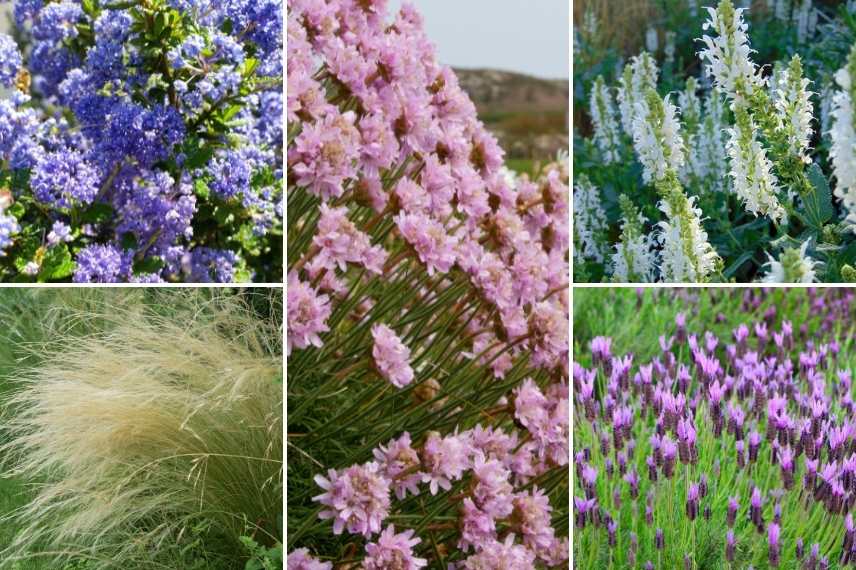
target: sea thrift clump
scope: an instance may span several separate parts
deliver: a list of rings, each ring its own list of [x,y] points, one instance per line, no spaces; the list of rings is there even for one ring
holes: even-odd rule
[[[16,0],[13,5],[15,36],[0,35],[0,83],[5,89],[0,105],[0,167],[5,195],[0,211],[16,220],[0,223],[0,281],[151,282],[282,281],[283,183],[282,0],[206,3],[160,0],[139,4],[71,1],[39,2]],[[53,231],[57,224],[67,229],[60,235]]]
[[[683,300],[675,293],[647,296],[636,309],[631,295],[579,295],[580,314],[593,314],[611,304],[618,321],[631,312],[656,315],[666,334],[655,341],[657,330],[645,337],[626,332],[616,339],[591,335],[609,332],[581,320],[574,337],[593,340],[578,342],[573,366],[575,383],[575,559],[584,567],[594,567],[597,552],[612,553],[602,561],[604,568],[622,568],[630,560],[660,559],[665,567],[681,567],[686,556],[706,552],[737,567],[763,564],[772,568],[819,567],[823,558],[851,563],[856,535],[851,502],[856,461],[853,451],[850,355],[841,343],[853,333],[856,299],[852,290],[777,289],[772,291],[703,291],[704,300]],[[628,533],[647,528],[649,540],[632,541]],[[795,332],[790,315],[803,315],[801,332]],[[801,524],[813,517],[827,522],[818,528]],[[805,541],[821,543],[813,555],[805,551]],[[605,345],[612,368],[603,367]],[[631,440],[639,451],[626,451]],[[721,308],[728,316],[715,318]]]
[[[515,174],[504,165],[504,151],[485,128],[451,68],[439,64],[416,9],[407,3],[395,14],[386,14],[386,2],[291,0],[288,5],[286,126],[288,223],[288,434],[297,459],[288,462],[288,482],[296,484],[286,515],[294,548],[306,548],[326,561],[369,568],[522,569],[568,566],[567,512],[570,423],[569,294],[570,245],[604,261],[609,253],[595,217],[570,229],[570,159],[563,153],[530,174]],[[247,173],[239,156],[217,155],[218,180],[246,180]],[[195,41],[173,47],[166,61],[187,66],[200,56]],[[578,180],[573,201],[598,202],[598,191]],[[607,90],[602,126],[620,138]]]

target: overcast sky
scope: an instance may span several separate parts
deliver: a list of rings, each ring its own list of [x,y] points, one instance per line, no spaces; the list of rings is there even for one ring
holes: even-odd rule
[[[560,79],[569,77],[569,47],[568,43],[570,23],[568,0],[410,0],[423,15],[428,36],[437,47],[439,58],[442,63],[460,67],[487,67],[521,72],[545,78]],[[397,12],[403,0],[389,0],[390,12]]]

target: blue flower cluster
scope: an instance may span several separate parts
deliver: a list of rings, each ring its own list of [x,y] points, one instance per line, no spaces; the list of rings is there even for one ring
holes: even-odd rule
[[[283,146],[282,57],[282,0],[147,0],[143,2],[110,2],[103,0],[14,0],[14,18],[20,45],[12,37],[0,34],[0,83],[10,94],[0,101],[0,187],[10,194],[0,202],[0,280],[73,280],[77,282],[162,281],[227,282],[253,280],[282,281]]]

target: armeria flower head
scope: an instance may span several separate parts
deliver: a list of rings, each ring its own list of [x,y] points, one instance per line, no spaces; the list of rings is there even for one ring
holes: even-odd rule
[[[333,519],[333,531],[336,535],[341,534],[343,530],[368,537],[375,533],[380,532],[382,523],[389,513],[390,503],[390,482],[380,471],[379,465],[373,461],[360,465],[353,465],[340,471],[329,469],[327,477],[316,475],[313,481],[326,492],[311,499],[329,508],[318,513],[320,519]]]
[[[289,354],[292,347],[303,348],[310,346],[320,347],[324,344],[319,335],[329,330],[326,321],[332,312],[328,295],[319,295],[317,290],[310,285],[299,280],[296,273],[292,272],[288,277],[287,307],[288,343],[287,350]]]
[[[785,221],[786,213],[777,196],[779,189],[778,182],[772,171],[772,165],[766,155],[766,151],[758,140],[756,127],[748,112],[740,106],[735,112],[735,126],[728,130],[730,136],[726,146],[731,162],[731,174],[734,191],[742,199],[747,210],[756,215],[767,215],[776,223]]]
[[[584,258],[589,258],[599,262],[604,260],[607,249],[606,240],[607,220],[598,188],[590,181],[588,177],[583,174],[578,177],[574,186],[573,195],[574,229],[575,243],[579,242],[579,254]]]
[[[615,110],[611,93],[604,81],[602,76],[598,76],[595,80],[591,93],[590,111],[594,130],[593,136],[595,143],[601,152],[602,159],[605,164],[612,164],[620,161],[620,147],[621,143],[619,130],[615,117]]]
[[[621,239],[615,246],[615,251],[612,255],[612,280],[620,283],[653,281],[656,263],[655,240],[653,235],[644,233],[645,218],[626,195],[622,194],[618,197],[623,214]]]
[[[286,564],[286,570],[332,570],[333,566],[331,562],[322,562],[317,560],[310,555],[308,549],[304,548],[300,548],[295,550],[288,554]]]
[[[834,93],[832,107],[832,116],[833,124],[830,133],[832,144],[830,151],[834,174],[837,181],[834,193],[841,201],[847,213],[845,223],[850,230],[856,232],[856,115],[854,111],[856,107],[856,45],[854,45],[849,54],[846,66],[838,70],[835,75],[835,80],[841,90]]]
[[[768,253],[769,272],[763,278],[763,282],[772,283],[812,283],[816,281],[816,269],[820,262],[816,261],[806,254],[811,240],[804,241],[799,249],[790,247],[783,249],[777,261]]]
[[[716,38],[705,35],[701,39],[707,47],[699,52],[700,59],[708,61],[704,71],[714,79],[717,87],[739,106],[745,103],[747,97],[752,95],[756,89],[762,88],[764,84],[762,77],[750,57],[751,50],[746,32],[748,28],[742,17],[743,9],[735,9],[730,0],[722,0],[716,9],[708,8],[709,18],[703,25],[703,30],[711,29],[717,33]]]
[[[679,173],[685,162],[684,142],[680,132],[680,125],[676,117],[676,108],[670,101],[668,96],[662,100],[652,87],[643,93],[642,100],[636,102],[636,114],[634,115],[632,135],[635,148],[643,168],[643,182],[648,183],[660,181],[670,172]]]
[[[497,569],[501,568],[505,570],[530,570],[535,567],[535,554],[524,545],[516,544],[514,534],[508,534],[503,542],[495,541],[484,543],[481,551],[465,559],[461,568],[465,570],[478,570]]]
[[[440,488],[449,491],[451,487],[451,482],[461,478],[466,470],[470,468],[472,448],[464,435],[454,434],[443,437],[437,432],[431,431],[428,436],[422,450],[423,482],[428,483],[432,495],[436,495]]]
[[[416,451],[411,445],[411,437],[409,432],[404,432],[399,438],[390,440],[386,445],[381,445],[372,452],[384,477],[392,482],[394,492],[399,500],[403,500],[408,491],[413,495],[419,495],[418,485],[421,481],[422,475],[419,470],[420,460]]]
[[[414,556],[413,547],[421,542],[420,538],[414,536],[414,529],[409,529],[396,535],[394,525],[388,525],[380,535],[376,542],[367,544],[365,548],[366,556],[363,560],[363,566],[365,570],[415,570],[427,566],[427,560]]]
[[[455,236],[449,235],[443,224],[427,215],[422,213],[409,214],[402,212],[394,219],[401,235],[413,248],[416,252],[420,261],[424,264],[429,275],[433,275],[438,272],[446,273],[452,268],[456,259],[455,250],[458,240]]]
[[[414,377],[414,373],[409,363],[410,351],[390,327],[379,323],[372,326],[371,332],[374,342],[372,353],[375,366],[380,375],[398,388],[402,388],[410,383]]]

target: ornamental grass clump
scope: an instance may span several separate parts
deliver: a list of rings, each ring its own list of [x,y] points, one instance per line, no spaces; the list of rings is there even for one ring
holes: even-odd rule
[[[203,552],[212,568],[241,566],[246,557],[241,537],[250,537],[258,544],[272,546],[282,542],[282,374],[279,318],[263,318],[235,298],[220,294],[204,301],[202,294],[174,292],[158,296],[152,304],[132,303],[125,307],[103,298],[99,308],[64,316],[53,325],[51,337],[43,346],[33,347],[40,364],[15,372],[17,385],[6,404],[2,427],[8,438],[0,448],[5,475],[36,483],[31,501],[2,521],[17,529],[14,540],[0,554],[3,566],[14,568],[17,561],[34,558],[57,566],[71,559],[88,561],[90,568],[149,568],[182,567],[186,551]]]
[[[568,440],[568,165],[565,157],[539,168],[535,177],[514,174],[503,165],[503,150],[485,129],[451,69],[438,64],[416,9],[406,4],[396,16],[387,16],[384,1],[294,2],[288,3],[288,352],[289,455],[288,568],[294,570],[353,563],[368,568],[550,568],[567,566]]]
[[[64,0],[51,2],[15,0],[12,9],[14,38],[0,33],[0,271],[0,281],[151,282],[282,281],[283,151],[282,0],[142,0],[138,1]]]
[[[852,289],[779,290],[775,293],[746,291],[742,304],[730,291],[715,305],[716,292],[704,291],[694,311],[704,311],[705,318],[682,315],[660,330],[659,344],[619,333],[620,348],[597,329],[574,331],[584,339],[575,350],[573,369],[575,418],[574,551],[581,568],[626,568],[632,559],[655,568],[845,568],[856,562],[853,511],[856,494],[856,445],[853,428],[853,318],[856,302]],[[604,295],[591,310],[606,312]]]

